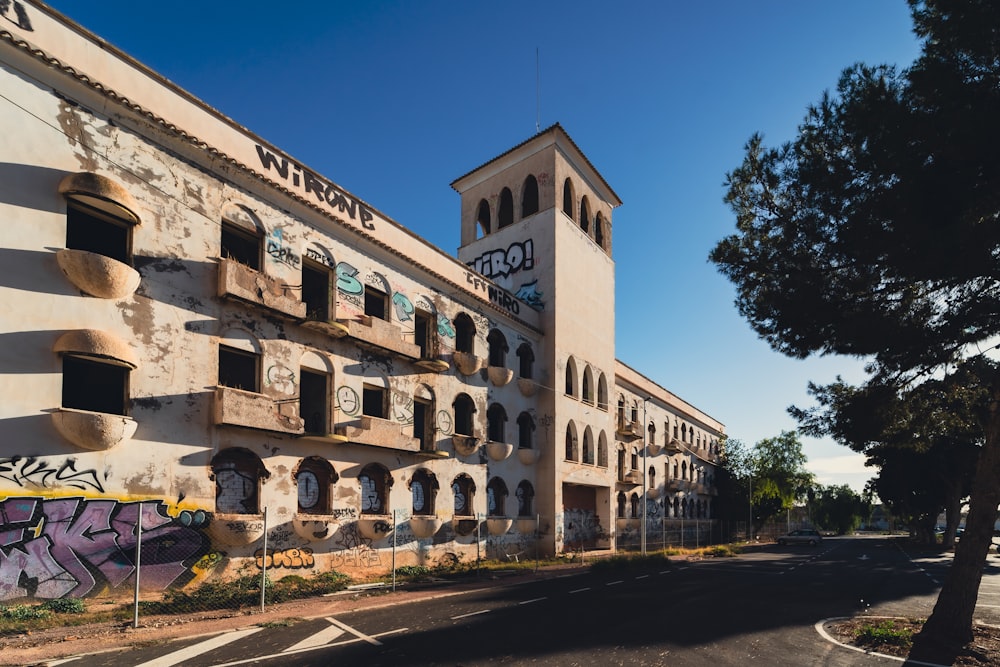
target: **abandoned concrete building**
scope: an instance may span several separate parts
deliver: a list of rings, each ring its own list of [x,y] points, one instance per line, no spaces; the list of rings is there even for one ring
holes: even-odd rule
[[[622,202],[566,132],[555,124],[452,182],[461,204],[458,257],[450,257],[372,207],[46,6],[23,0],[0,4],[0,99],[5,126],[0,192],[2,335],[0,490],[0,599],[76,597],[129,588],[138,521],[142,529],[144,587],[192,586],[264,563],[283,573],[336,569],[351,574],[387,571],[392,549],[398,566],[524,553],[630,547],[672,522],[711,524],[723,424],[616,359],[612,211]]]

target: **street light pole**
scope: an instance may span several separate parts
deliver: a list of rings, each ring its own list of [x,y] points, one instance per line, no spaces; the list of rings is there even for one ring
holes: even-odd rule
[[[646,555],[647,551],[647,516],[648,512],[647,499],[648,472],[647,471],[647,403],[653,398],[648,396],[643,400],[642,449],[642,495],[641,508],[642,512],[641,517],[641,551],[642,555]]]
[[[749,518],[747,534],[748,536],[748,544],[752,539],[752,519],[753,515],[752,508],[752,473],[748,473],[749,487],[749,494],[748,498],[749,504]]]

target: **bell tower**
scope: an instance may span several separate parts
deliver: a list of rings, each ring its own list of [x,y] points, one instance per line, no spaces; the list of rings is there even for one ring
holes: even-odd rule
[[[536,501],[544,526],[547,520],[554,530],[542,533],[550,551],[560,551],[567,546],[588,548],[607,546],[614,529],[614,424],[609,406],[615,382],[615,275],[612,257],[612,210],[622,202],[559,123],[554,125],[454,181],[451,186],[461,195],[461,242],[459,259],[540,312],[544,338],[539,381],[543,386],[534,405],[536,423],[546,425],[538,440],[542,453],[538,463]],[[573,532],[569,526],[596,525],[593,531]]]

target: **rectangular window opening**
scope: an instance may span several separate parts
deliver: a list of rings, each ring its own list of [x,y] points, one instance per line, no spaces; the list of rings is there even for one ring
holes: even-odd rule
[[[365,287],[364,302],[365,314],[378,319],[386,320],[388,310],[386,293],[367,285]]]
[[[238,226],[223,221],[221,235],[221,257],[234,260],[254,270],[260,270],[261,240],[259,235],[253,234]]]
[[[386,390],[380,387],[371,386],[366,384],[363,388],[362,405],[364,415],[385,419],[385,400]]]
[[[307,319],[317,321],[325,322],[330,320],[330,270],[307,261],[303,261],[302,272],[302,301],[306,304],[307,314]]]
[[[62,407],[118,415],[127,415],[129,369],[122,366],[66,355],[63,359],[63,378]]]
[[[429,426],[428,416],[430,409],[430,405],[424,401],[418,400],[414,400],[413,407],[413,437],[419,439],[421,451],[434,451],[433,433]]]
[[[257,354],[220,345],[219,350],[219,374],[218,381],[219,385],[252,392],[259,393],[258,376],[259,357]]]
[[[414,317],[414,342],[420,349],[420,353],[421,359],[428,359],[432,357],[431,343],[432,330],[430,329],[431,321],[430,316],[423,312],[417,311]]]
[[[70,204],[67,209],[66,248],[86,251],[106,256],[126,264],[130,264],[131,254],[131,225],[97,210],[77,204]]]
[[[300,371],[300,416],[304,422],[304,429],[306,433],[324,435],[329,433],[328,413],[327,408],[328,402],[328,375],[321,373],[313,372],[303,368]]]

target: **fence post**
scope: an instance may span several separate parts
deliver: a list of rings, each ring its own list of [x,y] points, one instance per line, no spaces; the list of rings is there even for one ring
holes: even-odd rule
[[[143,503],[140,501],[138,505],[138,514],[136,522],[136,539],[135,562],[135,579],[134,602],[134,609],[133,628],[138,628],[139,622],[140,573],[141,551],[142,527],[142,513]]]
[[[268,540],[267,513],[266,505],[263,509],[263,551],[262,564],[261,587],[260,608],[262,614],[265,608],[266,577],[267,567],[267,544]]]
[[[393,509],[393,519],[392,542],[392,591],[395,592],[396,588],[396,526],[398,522],[397,515],[397,509]]]

